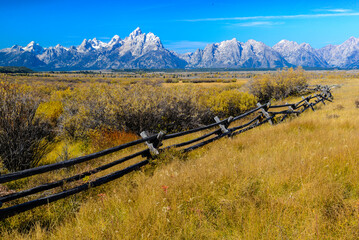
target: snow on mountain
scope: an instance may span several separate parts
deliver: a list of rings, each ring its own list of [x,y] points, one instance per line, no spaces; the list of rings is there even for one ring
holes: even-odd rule
[[[248,40],[243,46],[243,61],[242,66],[246,68],[268,68],[289,67],[290,65],[281,55],[270,47],[261,42],[253,40]]]
[[[330,66],[334,67],[345,68],[359,68],[359,38],[352,37],[348,39],[348,40],[341,44],[336,46],[330,45],[327,46],[318,50],[319,54],[328,62]]]
[[[171,52],[164,48],[159,38],[152,33],[142,33],[141,29],[137,28],[127,37],[123,40],[116,34],[107,44],[97,39],[84,39],[80,45],[76,47],[65,48],[59,45],[45,49],[42,53],[37,55],[37,58],[45,64],[46,68],[66,70],[71,69],[97,69],[140,68],[184,68],[187,63]]]
[[[239,64],[241,56],[242,48],[240,43],[235,39],[224,41],[220,43],[210,44],[206,46],[203,52],[202,60],[198,67],[204,67],[208,66],[213,67],[235,67]]]
[[[198,66],[199,64],[202,60],[204,50],[200,49],[197,49],[196,51],[192,53],[178,54],[176,55],[185,61],[187,62],[189,67]]]
[[[188,62],[190,67],[201,68],[267,68],[284,67],[289,65],[282,57],[281,55],[263,43],[254,40],[250,40],[245,43],[241,43],[235,39],[207,45],[204,50],[198,50],[191,54],[182,55],[181,57]]]
[[[291,65],[299,66],[317,68],[324,68],[329,67],[328,63],[324,60],[318,52],[308,44],[306,43],[299,44],[296,42],[286,40],[282,40],[276,44],[273,49],[281,54]]]
[[[90,40],[84,39],[82,43],[77,47],[77,51],[83,53],[88,52],[94,50],[94,46],[93,48],[91,38]]]
[[[172,68],[278,68],[296,66],[323,68],[330,67],[359,68],[359,39],[352,37],[339,46],[329,45],[318,50],[305,43],[300,44],[286,40],[282,40],[272,47],[268,46],[261,42],[250,40],[244,43],[234,39],[208,45],[203,49],[198,49],[193,53],[180,54],[167,50],[163,45],[159,37],[151,33],[143,33],[140,28],[136,28],[130,35],[122,40],[117,34],[107,43],[101,41],[95,38],[88,40],[84,39],[80,45],[67,48],[58,44],[54,47],[43,48],[32,40],[26,47],[15,45],[13,47],[0,50],[0,66],[23,66],[40,70],[81,70],[139,68],[159,69]]]
[[[43,53],[37,56],[39,59],[40,60],[47,64],[51,63],[51,62],[55,61],[64,54],[68,53],[69,51],[69,49],[65,48],[59,44],[54,47],[50,47],[45,49]]]
[[[37,55],[42,53],[44,50],[40,45],[32,41],[25,47],[20,46],[18,45],[14,45],[13,47],[0,50],[0,66],[24,66],[32,68],[38,67],[42,67],[45,65],[42,61],[37,58]]]
[[[108,48],[112,49],[120,46],[122,42],[121,38],[117,35],[116,35],[110,40],[111,41],[107,44]]]
[[[7,53],[13,52],[15,53],[19,53],[24,51],[22,46],[16,45],[15,45],[10,48],[1,49],[0,52]]]
[[[31,41],[27,46],[22,49],[25,51],[32,52],[36,54],[41,54],[44,50],[45,49],[38,44],[33,41]]]
[[[123,40],[123,43],[121,47],[120,55],[125,55],[130,53],[133,56],[137,57],[147,53],[150,51],[155,51],[164,49],[164,48],[159,38],[152,33],[148,33],[148,34],[142,32],[140,28],[136,28],[130,35]]]
[[[331,45],[328,45],[322,48],[317,50],[318,54],[326,61],[328,62],[330,60],[333,49],[337,46],[329,44]]]
[[[97,49],[105,48],[109,45],[101,41],[96,39],[95,37],[94,39],[90,40],[92,39],[89,40],[93,48],[96,49]]]

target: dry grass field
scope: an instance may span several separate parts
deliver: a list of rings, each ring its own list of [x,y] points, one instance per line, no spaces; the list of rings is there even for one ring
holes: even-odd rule
[[[321,77],[309,79],[309,84],[341,84],[333,90],[334,102],[318,105],[316,112],[308,111],[296,118],[288,119],[284,123],[272,126],[264,125],[230,139],[226,138],[185,155],[174,151],[169,151],[162,154],[154,164],[106,185],[32,211],[11,218],[2,223],[0,230],[2,239],[253,239],[359,239],[359,78],[345,77],[329,73]],[[296,96],[285,100],[291,102],[297,101]]]

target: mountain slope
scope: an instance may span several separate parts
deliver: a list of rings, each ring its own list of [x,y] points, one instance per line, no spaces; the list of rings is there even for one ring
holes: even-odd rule
[[[198,50],[191,54],[182,55],[182,58],[188,62],[190,67],[199,68],[268,68],[285,67],[290,66],[282,56],[271,48],[260,42],[254,40],[250,40],[245,43],[241,43],[235,39],[207,45],[204,50]]]
[[[84,39],[79,46],[64,47],[59,44],[54,47],[43,48],[32,40],[26,47],[15,45],[13,47],[0,50],[0,66],[23,66],[38,70],[90,70],[113,69],[138,69],[142,68],[151,69],[186,68],[278,68],[296,66],[315,68],[324,68],[333,67],[354,69],[359,67],[359,39],[352,37],[339,46],[329,45],[320,49],[315,49],[306,43],[300,44],[286,40],[281,41],[272,47],[268,46],[261,42],[250,40],[244,43],[235,39],[209,44],[203,49],[198,49],[194,52],[185,54],[178,54],[167,49],[163,45],[159,37],[151,33],[143,33],[140,28],[136,28],[129,36],[122,40],[117,34],[107,43],[101,41],[95,38],[91,39]]]
[[[184,68],[187,63],[171,52],[164,48],[159,38],[152,33],[142,33],[141,29],[137,28],[127,37],[123,40],[116,34],[109,43],[105,43],[96,39],[84,39],[82,43],[77,47],[73,46],[66,48],[60,45],[44,49],[41,46],[34,42],[29,43],[26,47],[16,46],[6,49],[0,50],[0,65],[7,66],[24,66],[36,69],[67,70],[101,69],[122,68],[148,68],[152,69],[171,68]]]
[[[328,63],[326,62],[318,52],[307,43],[298,44],[298,43],[286,40],[282,40],[272,48],[279,53],[291,64],[298,66],[310,67],[315,68],[324,68],[329,67]]]
[[[347,68],[359,68],[359,38],[350,37],[348,40],[341,44],[336,46],[330,45],[320,49],[319,52],[323,58],[324,59],[328,62],[330,66],[334,67]]]

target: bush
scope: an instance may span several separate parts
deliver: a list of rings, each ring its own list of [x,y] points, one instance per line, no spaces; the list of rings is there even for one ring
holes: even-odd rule
[[[63,106],[61,102],[59,101],[48,101],[50,102],[46,102],[40,103],[38,107],[36,112],[36,116],[38,116],[43,119],[47,120],[55,126],[57,125],[58,121],[63,111]]]
[[[197,127],[210,121],[213,121],[211,113],[207,107],[199,104],[198,100],[200,92],[195,89],[189,88],[174,88],[154,87],[142,85],[137,85],[128,89],[121,94],[121,98],[117,97],[114,105],[115,121],[122,130],[137,133],[146,130],[156,132],[162,130],[169,132],[174,132]]]
[[[46,154],[53,139],[53,132],[51,124],[36,117],[36,111],[40,101],[28,94],[20,92],[15,85],[0,83],[0,157],[4,167],[10,171],[17,171],[36,166],[44,155]]]
[[[258,98],[261,102],[268,101],[272,99],[277,100],[285,98],[291,95],[296,95],[307,87],[307,78],[303,69],[301,68],[295,69],[292,68],[279,71],[274,74],[267,74],[257,75],[249,84],[249,88],[250,92]]]
[[[138,134],[142,131],[146,130],[156,132],[160,130],[164,130],[168,132],[173,132],[196,127],[209,121],[213,122],[213,118],[209,108],[199,103],[200,91],[189,87],[169,88],[145,83],[111,88],[104,86],[97,85],[86,89],[76,90],[68,96],[61,98],[63,106],[63,113],[59,121],[60,130],[66,136],[77,139],[84,138],[88,138],[89,130],[110,129],[116,131],[121,131],[130,132]]]
[[[107,85],[95,85],[91,87],[71,90],[73,91],[65,90],[66,94],[60,91],[50,97],[51,101],[61,101],[63,108],[63,112],[59,120],[60,131],[66,137],[73,139],[88,139],[91,131],[95,130],[100,131],[104,129],[110,129],[111,131],[126,132],[138,134],[142,131],[146,130],[152,132],[156,132],[163,130],[169,133],[194,128],[214,122],[213,118],[216,114],[220,117],[224,117],[232,115],[236,116],[255,106],[257,99],[254,95],[247,93],[241,92],[236,89],[221,90],[215,89],[205,89],[198,87],[190,86],[164,87],[166,86],[136,83],[131,85],[111,87]]]
[[[223,91],[210,97],[208,103],[214,113],[220,117],[236,116],[254,107],[257,102],[257,98],[253,95],[246,92],[241,92],[237,90],[233,89],[234,90],[229,90]]]

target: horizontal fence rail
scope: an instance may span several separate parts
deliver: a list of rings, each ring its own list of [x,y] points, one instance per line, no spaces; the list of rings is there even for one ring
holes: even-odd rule
[[[141,133],[142,139],[137,140],[98,152],[64,161],[25,170],[7,174],[0,176],[0,183],[4,183],[52,171],[69,167],[95,159],[144,143],[148,146],[146,149],[126,156],[88,171],[83,172],[57,181],[42,184],[32,188],[13,193],[0,197],[0,207],[5,203],[49,190],[64,186],[65,184],[78,181],[86,177],[103,171],[137,157],[142,157],[141,161],[123,169],[119,170],[69,189],[53,194],[4,208],[0,210],[0,220],[67,197],[87,190],[90,188],[99,186],[119,178],[126,174],[139,169],[147,164],[159,154],[167,149],[176,148],[181,148],[180,151],[187,152],[197,149],[224,137],[232,137],[259,126],[268,122],[272,124],[280,123],[290,116],[297,116],[309,109],[315,110],[314,106],[320,103],[325,104],[325,101],[332,102],[334,98],[331,93],[332,86],[315,85],[307,87],[306,91],[319,92],[315,94],[304,97],[298,103],[289,103],[278,105],[271,105],[270,102],[263,104],[257,104],[257,107],[238,116],[228,118],[221,120],[216,116],[215,123],[189,130],[176,133],[168,134],[161,132],[157,134],[151,135],[145,132]],[[218,128],[197,138],[161,148],[163,141],[176,138],[210,129],[218,126]],[[229,128],[230,124],[236,121],[247,118],[246,122],[234,127]],[[189,145],[189,147],[182,148]]]
[[[68,167],[94,159],[125,149],[139,144],[148,141],[154,140],[156,136],[151,136],[146,138],[137,140],[127,143],[111,148],[84,156],[64,161],[38,167],[24,170],[12,173],[7,174],[0,176],[0,183],[3,183],[35,175],[59,169]]]

